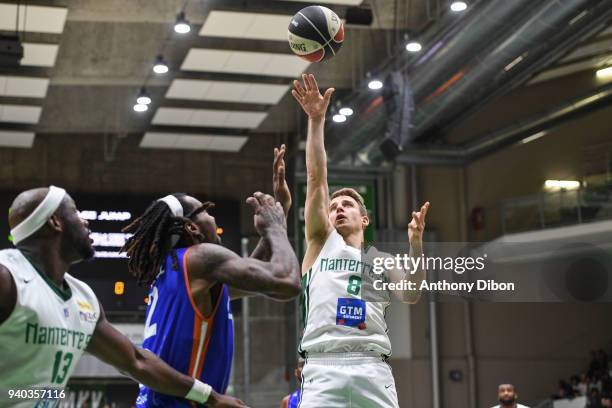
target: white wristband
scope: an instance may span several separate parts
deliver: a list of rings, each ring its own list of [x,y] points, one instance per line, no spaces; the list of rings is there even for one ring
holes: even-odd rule
[[[212,391],[212,387],[211,386],[196,379],[194,379],[194,383],[192,387],[185,397],[185,398],[202,404],[207,402]]]

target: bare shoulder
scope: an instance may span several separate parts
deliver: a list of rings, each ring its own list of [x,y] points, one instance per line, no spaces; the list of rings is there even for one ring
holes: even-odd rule
[[[11,274],[7,268],[0,264],[0,324],[9,318],[14,308],[17,300],[17,292],[16,285]]]

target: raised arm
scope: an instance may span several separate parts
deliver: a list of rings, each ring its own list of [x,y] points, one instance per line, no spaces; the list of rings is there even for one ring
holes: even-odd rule
[[[422,263],[418,263],[419,267],[414,271],[409,271],[394,269],[388,272],[388,277],[391,282],[399,282],[403,280],[413,282],[418,290],[398,290],[393,292],[395,297],[405,303],[416,304],[420,298],[422,292],[418,289],[425,278],[426,271]],[[408,226],[409,256],[414,259],[419,258],[423,255],[423,244],[422,239],[425,226],[425,220],[430,205],[427,201],[418,212],[412,211],[412,219]]]
[[[91,340],[87,347],[88,352],[133,378],[137,381],[158,392],[195,401],[201,404],[205,402],[207,407],[222,408],[243,408],[247,406],[241,401],[232,397],[218,394],[207,385],[175,370],[150,351],[136,347],[129,339],[113,327],[107,320],[101,308],[101,315]]]
[[[333,227],[328,220],[329,210],[329,190],[327,180],[327,159],[324,142],[325,115],[334,88],[326,89],[324,96],[320,94],[314,75],[303,75],[302,77],[303,84],[298,81],[294,81],[294,88],[292,94],[308,116],[308,129],[306,147],[307,189],[305,207],[305,231],[307,244],[317,243],[322,245]]]
[[[288,186],[285,175],[285,170],[286,168],[284,158],[286,151],[286,147],[283,143],[280,147],[274,147],[273,176],[272,178],[273,184],[274,199],[281,203],[286,219],[292,203],[291,193]],[[265,261],[269,261],[271,256],[270,245],[264,237],[261,237],[256,247],[251,254],[251,257],[257,259]]]
[[[257,192],[246,201],[255,209],[255,226],[259,233],[266,241],[270,247],[271,255],[269,262],[251,258],[243,258],[231,251],[218,245],[210,244],[202,244],[192,247],[187,254],[187,266],[191,279],[203,279],[208,282],[223,282],[236,289],[251,292],[257,292],[279,300],[290,300],[300,293],[300,271],[296,256],[288,240],[284,215],[281,205],[270,196]]]

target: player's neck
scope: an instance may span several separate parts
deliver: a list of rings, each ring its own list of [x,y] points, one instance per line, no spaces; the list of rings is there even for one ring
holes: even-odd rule
[[[52,281],[59,287],[62,287],[65,273],[71,265],[60,258],[58,245],[54,243],[40,243],[40,242],[35,245],[27,245],[19,246],[19,249],[40,273],[44,273]]]
[[[364,242],[364,238],[363,233],[361,231],[352,233],[342,237],[347,245],[357,249],[362,249],[363,244]]]

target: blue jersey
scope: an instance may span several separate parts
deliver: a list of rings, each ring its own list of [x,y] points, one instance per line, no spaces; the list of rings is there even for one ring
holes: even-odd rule
[[[228,385],[233,353],[233,320],[230,307],[230,300],[227,287],[222,284],[212,314],[208,318],[201,314],[191,296],[186,263],[187,248],[175,250],[178,261],[178,269],[174,268],[171,253],[167,256],[163,270],[157,277],[151,288],[147,310],[143,347],[152,352],[178,371],[208,384],[218,393],[224,394]],[[141,384],[136,404],[138,408],[167,407],[165,408],[193,407],[194,403],[187,400],[158,393]]]
[[[288,403],[287,408],[298,408],[300,400],[301,395],[301,390],[299,389],[292,394],[291,393]]]

